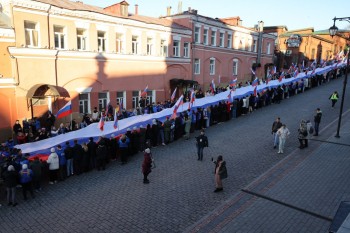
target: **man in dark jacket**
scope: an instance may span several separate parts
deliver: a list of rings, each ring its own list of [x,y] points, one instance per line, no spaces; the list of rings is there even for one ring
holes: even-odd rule
[[[317,107],[316,112],[316,113],[314,117],[314,126],[315,132],[313,136],[318,136],[319,130],[319,126],[322,116],[322,112],[319,107],[318,109]]]
[[[103,170],[105,170],[106,158],[108,152],[107,149],[105,141],[102,137],[98,143],[98,145],[96,151],[96,166],[98,171]]]
[[[64,149],[65,159],[66,157],[67,173],[67,177],[68,177],[74,174],[73,169],[73,149],[70,145],[68,140],[66,143],[66,148]]]
[[[82,170],[82,158],[83,150],[81,145],[77,143],[79,142],[75,139],[74,141],[73,152],[73,161],[74,173],[77,175],[81,174]]]
[[[8,205],[11,206],[15,206],[17,205],[16,198],[16,189],[18,178],[18,174],[15,170],[14,166],[11,165],[10,164],[4,174],[4,180],[7,192],[7,197]]]
[[[96,153],[97,145],[94,141],[92,137],[90,137],[89,140],[88,145],[87,143],[89,155],[90,160],[90,164],[89,168],[92,169],[94,169],[96,166]]]
[[[196,137],[196,141],[198,160],[202,161],[203,159],[203,151],[204,147],[208,147],[209,146],[208,143],[208,139],[205,135],[205,134],[204,130],[201,130],[200,136]]]
[[[33,184],[35,191],[37,191],[41,190],[41,184],[42,174],[42,170],[44,166],[41,162],[38,157],[35,157],[34,161],[30,164],[30,168],[32,169],[33,173]]]

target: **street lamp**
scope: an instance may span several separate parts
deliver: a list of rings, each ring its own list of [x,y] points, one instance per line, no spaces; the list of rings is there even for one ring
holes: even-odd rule
[[[257,64],[260,64],[261,63],[260,59],[261,61],[262,40],[262,34],[264,26],[264,22],[263,21],[259,21],[258,24],[258,30],[259,34],[258,41],[258,47],[257,60]]]
[[[340,111],[338,119],[338,123],[337,130],[335,137],[339,138],[340,137],[339,133],[340,129],[342,116],[343,110],[344,101],[346,88],[347,82],[348,71],[349,65],[349,52],[347,54],[347,63],[346,67],[345,78],[343,83],[343,87],[341,100]],[[337,33],[338,29],[335,25],[335,21],[346,21],[350,23],[350,17],[346,17],[338,18],[334,17],[333,22],[334,20],[333,26],[329,28],[329,32],[332,38]],[[349,50],[349,46],[348,49]]]

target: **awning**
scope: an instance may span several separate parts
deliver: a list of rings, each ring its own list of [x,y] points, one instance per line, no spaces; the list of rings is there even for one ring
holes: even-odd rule
[[[171,84],[176,85],[196,85],[199,83],[196,81],[191,80],[177,79],[171,79],[170,82]]]
[[[35,98],[43,98],[51,96],[52,97],[57,97],[70,98],[70,96],[68,92],[65,88],[58,86],[46,84],[39,84],[35,85],[28,90],[26,97],[30,99]]]

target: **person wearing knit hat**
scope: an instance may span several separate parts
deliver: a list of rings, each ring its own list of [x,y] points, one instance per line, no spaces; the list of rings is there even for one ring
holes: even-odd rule
[[[20,182],[22,186],[22,189],[24,200],[27,200],[27,192],[29,191],[31,194],[32,198],[36,197],[34,195],[32,184],[33,173],[31,169],[28,169],[28,165],[27,164],[23,164],[22,166],[22,170],[19,172]]]
[[[148,176],[151,171],[152,163],[151,152],[149,148],[146,148],[145,150],[143,163],[142,164],[142,171],[144,178],[143,177],[143,182],[144,184],[148,184],[149,183]]]

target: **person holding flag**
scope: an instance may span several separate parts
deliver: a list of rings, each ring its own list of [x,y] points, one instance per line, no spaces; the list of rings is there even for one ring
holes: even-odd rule
[[[256,77],[253,81],[251,85],[251,86],[255,87],[258,86],[259,82],[258,78]]]
[[[105,116],[101,111],[101,115],[100,120],[97,127],[98,128],[102,131],[104,130]]]
[[[177,88],[178,87],[176,87],[171,96],[171,101],[173,102],[175,99]]]
[[[215,90],[216,92],[214,80],[213,78],[212,81],[210,85],[210,89],[212,94],[215,95]]]
[[[181,95],[181,96],[175,104],[174,107],[173,113],[171,119],[175,119],[177,115],[177,111],[179,107],[183,104],[183,95]]]
[[[71,114],[72,112],[72,105],[70,100],[68,103],[67,103],[57,112],[56,117],[58,119],[65,117]]]

